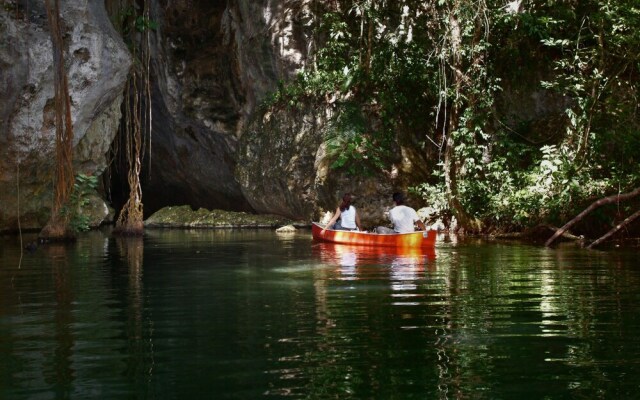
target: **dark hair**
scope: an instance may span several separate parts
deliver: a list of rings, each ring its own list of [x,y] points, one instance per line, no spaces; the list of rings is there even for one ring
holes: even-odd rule
[[[340,205],[340,210],[343,211],[347,210],[350,208],[352,200],[352,196],[353,197],[351,193],[345,193],[342,199],[342,201]]]
[[[392,196],[393,200],[396,204],[400,205],[404,204],[405,199],[403,194],[399,192],[395,192]]]

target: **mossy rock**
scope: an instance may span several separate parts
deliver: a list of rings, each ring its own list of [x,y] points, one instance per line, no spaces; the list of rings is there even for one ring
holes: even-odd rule
[[[88,228],[96,229],[104,223],[111,223],[114,219],[115,211],[96,193],[92,193],[87,196],[86,201],[87,204],[77,211],[82,216],[86,217]]]
[[[282,217],[274,215],[261,215],[242,212],[237,212],[218,210],[209,210],[202,208],[194,210],[188,205],[176,206],[166,207],[156,212],[145,221],[145,228],[276,228],[288,225],[292,225],[298,227],[308,227],[310,224],[300,221],[295,221]]]

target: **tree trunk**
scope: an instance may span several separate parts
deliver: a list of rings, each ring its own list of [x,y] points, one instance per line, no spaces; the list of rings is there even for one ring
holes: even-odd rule
[[[453,72],[453,82],[455,97],[453,100],[447,125],[447,136],[445,144],[444,159],[444,174],[446,193],[448,204],[453,214],[462,228],[467,231],[476,232],[481,230],[481,223],[466,212],[459,199],[457,180],[459,169],[455,153],[455,140],[452,133],[460,128],[461,99],[460,99],[463,85],[467,78],[462,71],[461,48],[461,30],[457,14],[459,6],[459,2],[455,1],[454,8],[449,15],[449,21],[451,28],[451,65]]]

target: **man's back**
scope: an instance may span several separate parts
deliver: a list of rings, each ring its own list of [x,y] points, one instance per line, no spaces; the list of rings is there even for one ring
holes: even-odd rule
[[[401,233],[405,233],[414,232],[414,222],[419,219],[419,218],[416,212],[413,208],[403,205],[398,205],[390,210],[389,215],[392,222],[394,226],[394,231]]]

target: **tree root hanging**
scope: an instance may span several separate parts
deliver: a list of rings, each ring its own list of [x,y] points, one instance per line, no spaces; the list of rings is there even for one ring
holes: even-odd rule
[[[62,27],[60,16],[60,9],[59,0],[45,0],[53,49],[54,79],[55,117],[56,147],[56,160],[54,184],[54,200],[50,220],[40,233],[41,238],[54,241],[70,241],[75,240],[75,233],[70,227],[68,215],[64,215],[63,209],[67,204],[74,188],[75,176],[73,168],[73,130],[71,114],[71,106],[68,85],[68,80],[64,63],[64,47]]]
[[[147,25],[131,27],[133,32],[141,33],[140,41],[131,38],[132,57],[140,62],[134,62],[126,87],[124,107],[125,124],[121,132],[124,138],[124,146],[123,151],[126,156],[128,169],[127,176],[129,188],[129,197],[119,215],[113,234],[125,236],[142,236],[144,231],[142,193],[140,175],[147,137],[150,145],[151,137],[152,121],[150,73],[150,59],[151,55],[149,31],[151,27]],[[149,21],[150,10],[148,2],[144,2],[144,8],[141,17],[143,21]]]

